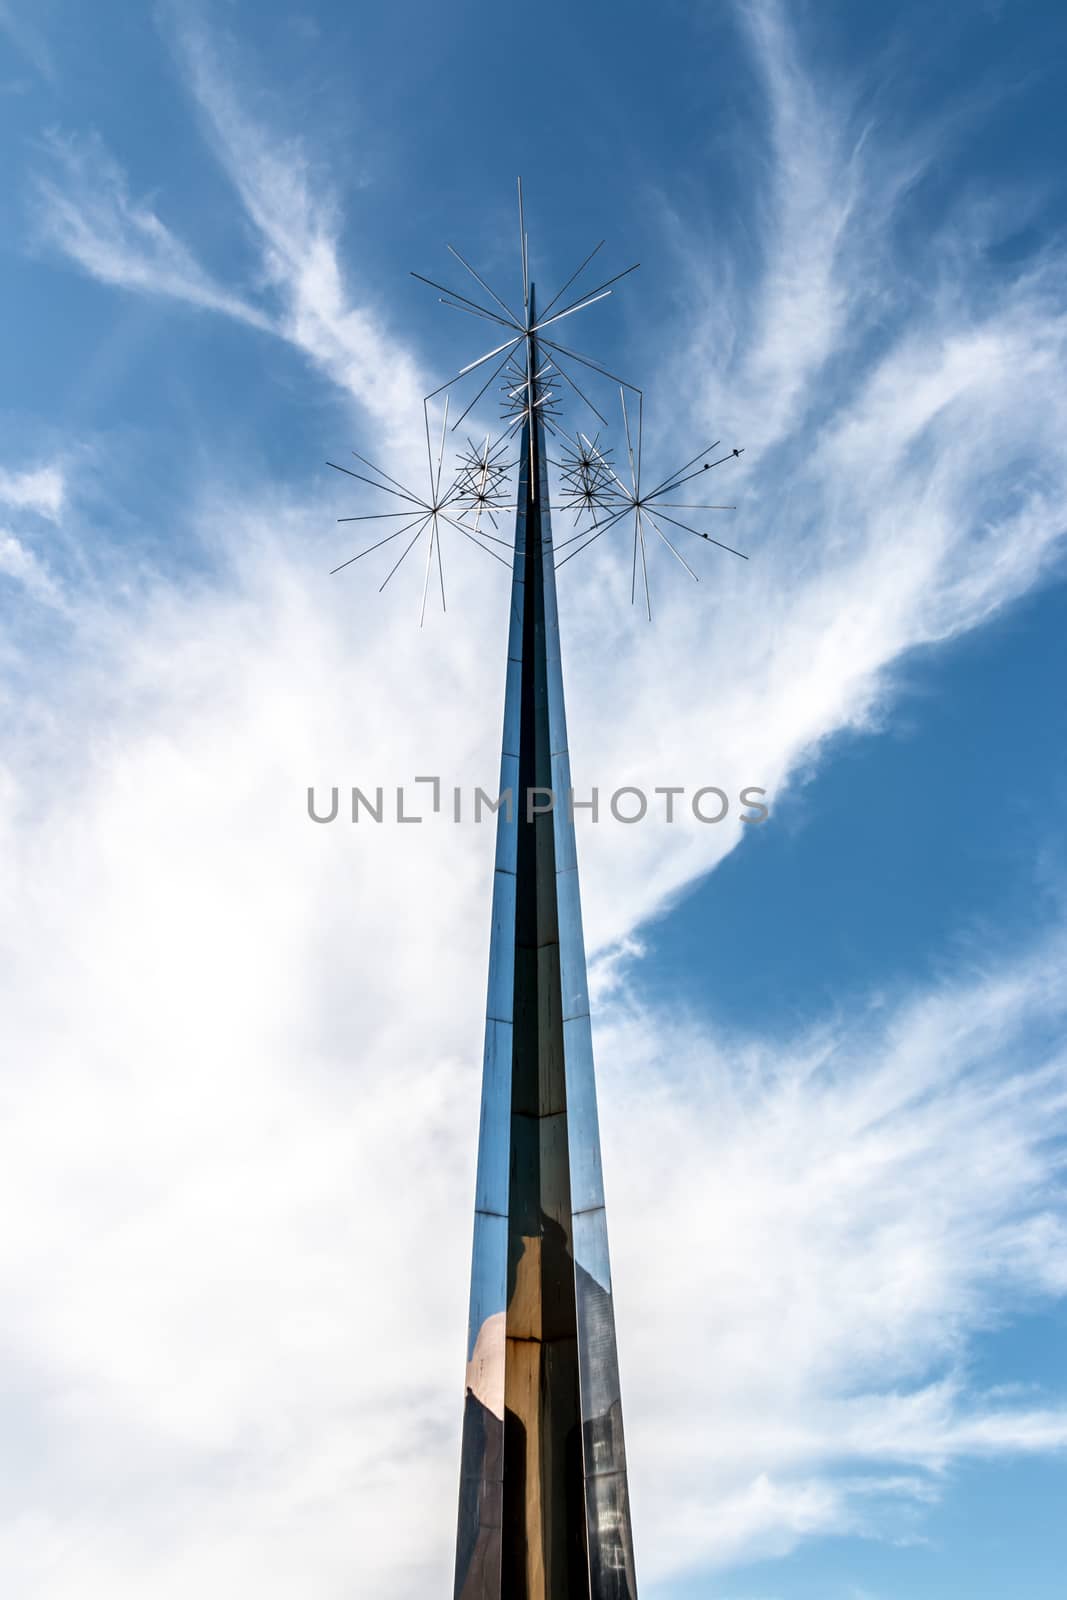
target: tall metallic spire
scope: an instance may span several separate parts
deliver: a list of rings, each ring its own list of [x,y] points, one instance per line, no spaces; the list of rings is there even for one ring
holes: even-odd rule
[[[574,827],[567,800],[570,781],[543,421],[534,391],[523,423],[501,764],[501,791],[514,795],[513,814],[498,814],[470,1313],[455,1600],[623,1600],[636,1595]],[[535,335],[530,370],[539,371]],[[550,790],[559,803],[543,811]]]
[[[338,572],[389,544],[383,589],[425,536],[419,625],[435,586],[446,605],[442,542],[458,535],[513,570],[500,791],[512,798],[498,812],[469,1325],[455,1588],[455,1600],[634,1600],[636,1589],[603,1187],[556,600],[556,570],[615,528],[632,537],[632,602],[640,589],[652,621],[646,542],[659,542],[695,581],[699,576],[674,545],[680,532],[748,559],[691,523],[692,514],[734,509],[675,498],[705,472],[741,454],[736,448],[712,460],[717,442],[650,488],[642,477],[643,401],[640,391],[560,340],[562,321],[608,298],[632,266],[560,305],[602,246],[596,246],[542,311],[536,310],[520,184],[521,315],[457,251],[447,247],[487,298],[474,299],[416,273],[452,308],[491,325],[496,344],[424,399],[428,480],[424,491],[406,486],[356,452],[361,471],[329,463],[383,495],[391,508],[338,519],[376,526],[371,543],[334,569]],[[585,387],[617,385],[626,447],[621,474],[599,432],[565,435],[559,415],[564,398],[608,425]],[[504,428],[479,446],[469,436],[452,477],[444,472],[445,443],[496,384],[504,390]],[[553,550],[548,466],[558,470],[562,503],[577,528]],[[464,379],[478,390],[449,426],[449,394]],[[513,508],[516,518],[513,548],[497,520]],[[429,407],[445,395],[439,444]],[[516,464],[519,478],[514,503],[505,487]],[[560,455],[550,463],[545,440],[551,435]],[[507,459],[521,430],[517,462]]]

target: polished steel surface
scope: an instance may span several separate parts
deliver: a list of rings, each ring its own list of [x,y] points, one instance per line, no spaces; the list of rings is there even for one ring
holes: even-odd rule
[[[742,452],[705,450],[649,490],[642,482],[643,398],[640,390],[570,344],[571,318],[606,300],[633,266],[581,291],[575,287],[603,245],[598,243],[539,313],[530,277],[528,233],[519,181],[520,296],[499,293],[453,245],[447,247],[470,294],[416,273],[452,309],[485,324],[487,349],[424,399],[427,487],[412,489],[353,451],[360,469],[329,464],[390,500],[390,507],[338,520],[371,525],[372,542],[334,568],[335,572],[387,546],[385,588],[421,539],[426,541],[420,586],[420,626],[435,592],[447,604],[442,543],[457,534],[512,570],[500,775],[496,833],[454,1592],[457,1600],[636,1600],[635,1575],[556,595],[556,570],[616,527],[632,533],[632,601],[640,588],[650,620],[649,551],[662,545],[693,580],[700,576],[678,548],[678,532],[718,545],[692,514],[732,509],[676,499],[694,479]],[[452,469],[445,468],[449,440],[496,387],[502,396],[498,430],[465,435]],[[550,508],[550,467],[575,530],[554,545]],[[623,424],[614,452],[603,439],[616,392]],[[585,431],[564,428],[563,411],[578,403]],[[515,512],[513,543],[504,523]]]
[[[455,1591],[457,1600],[630,1600],[636,1593],[603,1196],[589,1010],[573,820],[565,797],[570,784],[545,441],[548,407],[539,403],[552,372],[538,362],[536,334],[529,341],[535,381],[508,399],[523,407],[500,789],[515,787],[512,815],[499,811],[482,1102]],[[530,789],[552,789],[564,802],[530,817],[523,802]],[[529,319],[535,318],[532,286],[526,296]]]

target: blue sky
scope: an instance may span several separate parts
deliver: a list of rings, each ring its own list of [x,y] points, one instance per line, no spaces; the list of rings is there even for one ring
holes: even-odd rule
[[[5,1081],[0,1402],[5,1410],[0,1575],[19,1600],[227,1593],[422,1596],[450,1583],[491,848],[486,827],[311,826],[306,786],[399,783],[425,771],[470,788],[496,778],[508,578],[468,549],[445,549],[450,611],[418,629],[415,574],[328,570],[355,548],[335,518],[369,508],[323,461],[355,446],[405,480],[422,460],[420,397],[474,354],[471,327],[407,274],[455,279],[446,242],[514,288],[514,176],[524,174],[535,281],[558,284],[601,236],[607,272],[642,262],[616,296],[583,314],[582,344],[646,391],[645,451],[664,472],[714,436],[746,447],[728,482],[743,564],[701,547],[696,588],[663,551],[652,554],[653,626],[630,603],[629,549],[607,537],[559,575],[575,785],[765,786],[768,824],[579,826],[638,1561],[650,1600],[842,1600],[1059,1593],[1067,1408],[1062,1359],[1067,1271],[1064,921],[1067,214],[1062,174],[1065,32],[1060,8],[737,4],[512,8],[0,4],[3,324],[0,369],[0,861]]]

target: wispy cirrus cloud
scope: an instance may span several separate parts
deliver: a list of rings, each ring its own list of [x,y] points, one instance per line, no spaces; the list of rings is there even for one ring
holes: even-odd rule
[[[965,974],[892,1007],[844,1017],[785,1048],[752,1035],[713,1036],[702,1023],[617,1010],[604,1029],[605,1120],[618,1161],[610,1202],[624,1217],[613,1233],[627,1381],[636,1390],[635,1493],[658,1537],[652,1563],[662,1574],[784,1552],[809,1533],[892,1531],[939,1496],[948,1471],[961,1460],[1067,1449],[1067,1407],[1063,1395],[984,1393],[972,1378],[971,1341],[1026,1306],[1035,1310],[1062,1295],[1067,1247],[1061,1163],[1067,1126],[1067,1059],[1062,1042],[1067,1012],[1062,937],[1005,971]],[[688,1411],[715,1421],[704,1430],[663,1423]]]
[[[393,444],[409,441],[421,419],[421,398],[431,386],[410,348],[386,331],[381,315],[352,302],[338,251],[339,222],[327,183],[312,172],[307,153],[297,140],[277,141],[248,115],[234,91],[234,72],[223,63],[211,33],[180,19],[174,34],[177,57],[202,113],[212,151],[229,176],[261,241],[265,272],[284,303],[280,330],[333,380],[355,396]]]
[[[216,282],[198,263],[193,253],[161,219],[152,206],[131,196],[126,175],[96,135],[64,138],[54,134],[48,142],[55,175],[38,177],[38,225],[44,238],[96,279],[123,289],[172,297],[205,309],[221,312],[262,330],[272,329],[270,316]]]
[[[1067,362],[1067,295],[1057,254],[1038,253],[1014,274],[991,281],[985,249],[997,226],[992,199],[979,232],[969,211],[947,211],[929,231],[928,260],[903,259],[900,238],[916,175],[933,159],[942,130],[911,127],[903,143],[888,128],[856,123],[847,83],[823,84],[778,5],[744,7],[745,33],[767,95],[767,179],[755,203],[761,272],[750,286],[732,276],[728,260],[701,238],[688,261],[694,320],[684,354],[658,378],[676,404],[691,400],[694,437],[707,437],[709,413],[726,442],[746,443],[746,456],[715,474],[715,498],[738,503],[737,517],[703,523],[750,554],[748,563],[698,547],[686,532],[667,527],[702,577],[697,591],[655,539],[649,541],[657,627],[632,626],[630,547],[609,534],[559,575],[571,666],[591,681],[606,651],[625,718],[625,749],[616,722],[584,698],[571,709],[576,781],[603,786],[717,783],[730,792],[759,783],[778,799],[815,767],[827,740],[842,729],[873,730],[893,705],[899,666],[911,651],[959,637],[1061,571],[1067,522],[1067,393],[1058,377]],[[709,830],[684,813],[675,829],[635,829],[629,853],[643,863],[630,913],[627,889],[603,858],[614,845],[606,829],[587,830],[583,856],[596,887],[610,883],[611,921],[623,935],[739,844],[745,830],[737,820]],[[655,430],[645,440],[651,467],[675,465]],[[611,938],[592,911],[597,940]]]
[[[421,425],[421,397],[430,386],[411,351],[386,331],[379,316],[354,301],[339,254],[338,219],[327,186],[314,180],[302,142],[270,132],[243,110],[232,72],[223,69],[209,33],[182,18],[173,32],[175,58],[201,113],[210,148],[232,183],[260,253],[263,281],[255,292],[228,288],[210,274],[149,203],[132,198],[125,172],[97,137],[51,137],[54,176],[38,176],[38,226],[44,238],[91,276],[118,288],[171,297],[277,335],[301,350],[318,370],[352,395],[378,424],[388,445],[412,444]]]

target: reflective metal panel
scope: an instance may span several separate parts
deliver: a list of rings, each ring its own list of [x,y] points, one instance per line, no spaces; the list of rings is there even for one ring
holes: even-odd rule
[[[569,1132],[569,1166],[572,1206],[575,1212],[587,1211],[603,1205],[604,1196],[590,1017],[585,1013],[563,1023],[566,1070],[566,1092]]]
[[[575,831],[570,809],[571,776],[569,754],[564,750],[554,753],[551,758],[552,785],[556,800],[554,817],[555,853],[557,871],[577,870]]]
[[[507,675],[502,742],[502,751],[505,756],[513,756],[517,761],[519,745],[521,670],[521,661],[509,659],[506,671]]]
[[[476,1209],[506,1217],[509,1197],[512,1041],[513,1028],[511,1023],[491,1018],[487,1020],[483,1060],[482,1092],[476,1189]]]
[[[560,963],[563,1009],[564,1020],[588,1013],[589,1007],[584,944],[577,867],[557,873],[556,885],[559,926]]]
[[[495,801],[510,791],[510,820],[506,801],[497,812],[496,857],[495,865],[498,870],[514,873],[516,869],[517,845],[520,801],[518,789],[519,781],[519,762],[517,756],[505,754],[501,758],[500,785],[497,795],[492,797]]]
[[[515,873],[495,871],[494,879],[491,937],[489,963],[487,1017],[508,1022],[512,1019],[513,1005],[515,951],[514,938],[516,891]]]
[[[553,661],[549,656],[548,665],[548,687],[550,736],[552,753],[556,753],[567,749],[567,729],[561,664],[558,657]]]
[[[494,888],[456,1576],[456,1600],[634,1600],[635,1590],[576,850],[567,794],[570,788],[543,424],[527,420],[523,431],[500,788],[514,787],[513,821],[498,813]],[[525,791],[552,788],[555,809],[529,817]]]
[[[477,1392],[492,1409],[500,1409],[489,1366],[490,1358],[502,1343],[493,1330],[503,1317],[507,1304],[508,1253],[508,1217],[480,1211],[475,1214],[468,1336],[468,1362],[473,1361],[478,1351],[480,1363],[476,1371],[468,1371],[468,1388],[473,1383]]]
[[[637,1590],[632,1541],[628,1487],[625,1472],[587,1478],[586,1485],[590,1559],[590,1600],[636,1600]]]

